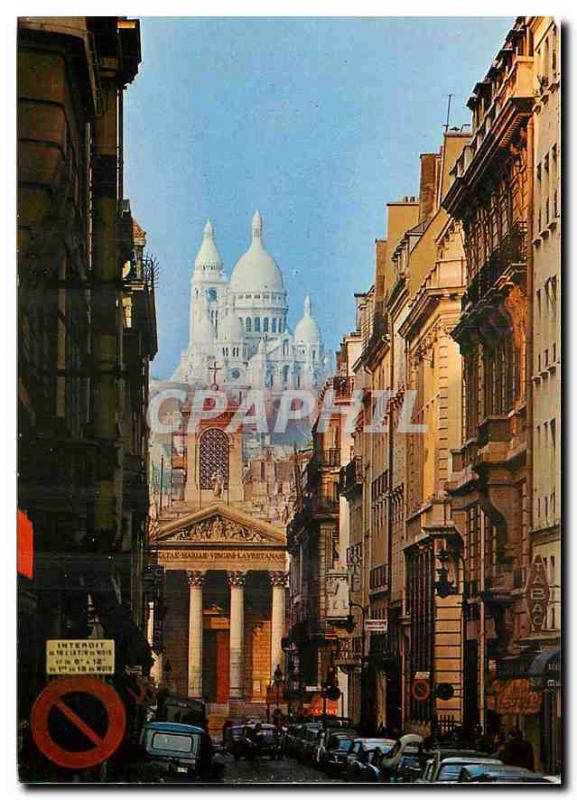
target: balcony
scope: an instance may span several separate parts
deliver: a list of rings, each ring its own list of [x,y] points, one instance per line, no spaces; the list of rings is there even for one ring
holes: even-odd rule
[[[496,564],[487,566],[485,574],[485,588],[482,594],[485,601],[508,604],[513,602],[513,598],[512,593],[521,590],[523,585],[523,571],[521,567],[517,567],[510,563],[505,562],[501,562]]]
[[[350,400],[354,387],[354,378],[351,376],[334,376],[330,382],[330,388],[332,388],[335,394],[335,401],[346,401]]]
[[[312,457],[306,467],[307,478],[308,484],[314,484],[318,481],[319,473],[324,469],[335,469],[340,467],[340,451],[337,447],[324,450],[318,450],[314,452]]]
[[[356,490],[360,490],[363,483],[363,462],[361,456],[354,456],[347,465],[341,468],[339,475],[339,492],[346,496]]]
[[[462,309],[470,305],[474,307],[485,298],[491,289],[495,288],[500,278],[514,264],[525,265],[527,257],[527,223],[523,221],[517,221],[503,238],[495,250],[471,279],[468,285],[466,293],[462,297]]]
[[[338,485],[334,484],[334,490],[326,489],[314,493],[311,498],[311,512],[313,516],[319,515],[321,516],[338,514],[339,510],[339,497],[336,489]]]

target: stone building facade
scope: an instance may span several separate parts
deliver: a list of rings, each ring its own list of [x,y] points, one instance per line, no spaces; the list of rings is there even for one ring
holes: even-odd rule
[[[146,611],[142,591],[148,508],[146,415],[149,364],[156,352],[153,264],[144,255],[145,239],[123,195],[122,107],[125,87],[135,78],[140,60],[139,21],[119,17],[21,17],[18,24],[18,262],[19,359],[18,374],[19,421],[18,462],[19,553],[26,554],[26,566],[19,574],[19,714],[26,717],[32,701],[46,682],[45,657],[47,638],[86,638],[98,632],[116,640],[117,686],[126,680],[125,666],[140,667],[146,674],[151,662],[148,644],[141,633]]]

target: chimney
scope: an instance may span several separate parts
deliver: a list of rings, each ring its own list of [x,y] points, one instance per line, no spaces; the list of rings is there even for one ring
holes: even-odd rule
[[[420,156],[421,162],[420,184],[419,191],[419,222],[429,219],[433,214],[435,210],[435,194],[437,179],[437,171],[439,156],[435,153],[427,153]]]

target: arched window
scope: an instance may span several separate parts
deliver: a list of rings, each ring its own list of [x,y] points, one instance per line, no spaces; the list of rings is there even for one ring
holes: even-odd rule
[[[255,332],[260,332],[261,328],[260,322],[261,322],[260,318],[259,317],[255,317],[254,322],[254,328]]]
[[[269,328],[269,320],[268,318],[264,318],[263,323],[263,332],[268,332]]]
[[[210,428],[201,435],[199,446],[199,476],[201,489],[212,489],[215,475],[220,473],[224,488],[228,488],[229,474],[229,439],[225,432],[218,428]]]
[[[272,332],[275,333],[276,333],[277,327],[277,320],[278,319],[274,318],[272,320]]]
[[[289,367],[290,366],[286,365],[283,368],[282,372],[283,378],[283,383],[286,385],[288,383],[289,377]]]
[[[247,316],[245,324],[245,328],[247,332],[251,332],[252,329],[251,318]]]

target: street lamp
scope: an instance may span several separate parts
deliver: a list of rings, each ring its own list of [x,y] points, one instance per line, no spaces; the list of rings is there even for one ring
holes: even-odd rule
[[[461,725],[465,724],[465,664],[466,628],[467,596],[465,578],[465,561],[461,551],[453,551],[449,552],[444,548],[436,555],[442,567],[436,569],[438,579],[434,585],[437,596],[442,599],[458,594],[458,569],[455,570],[454,580],[449,579],[449,563],[453,559],[456,565],[460,560],[462,571],[461,612],[461,646],[462,650],[461,685]]]
[[[365,724],[366,710],[365,703],[366,699],[365,674],[365,621],[368,608],[360,604],[349,601],[349,613],[344,627],[348,633],[352,633],[356,627],[356,623],[352,614],[352,609],[357,608],[361,613],[361,660],[360,683],[360,718],[361,724]]]

